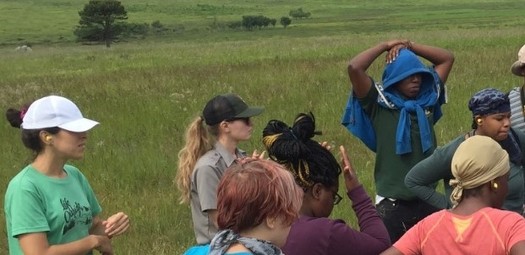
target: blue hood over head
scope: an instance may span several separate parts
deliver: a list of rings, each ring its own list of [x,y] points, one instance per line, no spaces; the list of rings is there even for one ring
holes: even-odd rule
[[[418,73],[422,73],[421,94],[426,90],[431,89],[435,82],[433,74],[428,67],[423,64],[417,56],[412,51],[405,49],[401,49],[397,58],[391,63],[386,65],[383,73],[382,80],[383,88],[387,91],[392,92],[393,85],[406,78],[414,74]]]

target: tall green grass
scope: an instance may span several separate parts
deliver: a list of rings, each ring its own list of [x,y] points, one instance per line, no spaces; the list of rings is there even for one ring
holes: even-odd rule
[[[176,173],[177,153],[183,144],[184,130],[191,120],[199,114],[207,100],[217,93],[233,92],[241,95],[249,104],[265,106],[266,112],[255,119],[255,129],[252,140],[240,145],[246,150],[262,149],[261,136],[264,125],[269,119],[280,119],[290,123],[298,112],[311,111],[317,116],[318,128],[324,134],[317,139],[346,145],[352,157],[360,178],[370,195],[374,194],[373,175],[374,155],[344,129],[339,123],[350,87],[346,71],[346,61],[359,52],[383,40],[394,38],[409,38],[418,43],[432,44],[449,49],[456,55],[456,61],[448,81],[449,103],[444,106],[444,116],[436,126],[439,143],[443,144],[469,129],[472,120],[466,105],[471,95],[480,89],[491,86],[507,91],[523,82],[508,71],[525,39],[518,21],[518,1],[491,2],[487,1],[434,1],[430,3],[415,1],[380,1],[382,5],[373,5],[368,1],[309,1],[301,6],[312,13],[314,18],[298,22],[289,29],[272,29],[250,32],[211,32],[197,29],[171,41],[166,39],[120,43],[109,49],[99,46],[81,46],[73,44],[37,44],[29,55],[14,51],[10,45],[0,49],[0,106],[4,110],[49,94],[59,94],[70,98],[79,105],[85,116],[100,121],[101,125],[91,131],[85,159],[72,163],[80,168],[89,179],[104,209],[103,216],[122,210],[131,215],[132,227],[126,235],[113,240],[117,254],[180,254],[194,242],[189,206],[177,204],[178,193],[172,181]],[[164,23],[190,21],[193,16],[196,28],[207,25],[199,19],[205,12],[192,1],[171,2],[130,0],[124,4],[144,16],[143,20],[166,16]],[[21,145],[19,132],[2,119],[0,123],[0,190],[4,191],[9,180],[31,160],[31,154]],[[277,15],[281,11],[299,7],[300,1],[224,1],[225,10],[210,1],[224,16],[237,16],[249,10]],[[5,6],[12,8],[32,4],[33,8],[41,10],[56,9],[74,11],[81,8],[62,0],[37,2],[20,0],[0,2],[0,21],[18,12],[8,12]],[[344,219],[355,227],[355,220],[347,198],[332,212],[332,217]],[[47,30],[48,17],[26,38],[45,39],[58,35],[61,28]],[[9,23],[7,27],[0,28],[0,42],[17,41],[12,31],[23,28]],[[6,251],[5,222],[0,219],[0,255]],[[379,80],[382,70],[382,60],[371,65],[370,74]],[[489,6],[492,10],[481,14],[469,10]],[[65,20],[76,21],[76,16],[64,16]],[[451,7],[440,9],[439,4]],[[353,10],[354,16],[344,10]],[[184,5],[191,9],[179,9]]]

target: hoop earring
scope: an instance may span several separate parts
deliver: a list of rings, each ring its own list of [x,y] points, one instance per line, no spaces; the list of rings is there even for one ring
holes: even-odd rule
[[[479,125],[483,123],[483,120],[479,118],[477,120],[476,118],[476,123]]]

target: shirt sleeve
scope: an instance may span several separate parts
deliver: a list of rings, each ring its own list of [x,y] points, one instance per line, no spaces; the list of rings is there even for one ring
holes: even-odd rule
[[[17,237],[18,235],[30,233],[47,232],[51,230],[46,219],[44,209],[44,203],[38,192],[32,183],[23,182],[18,184],[19,185],[12,194],[10,210],[11,220],[12,237]]]
[[[366,96],[362,98],[358,98],[358,101],[361,106],[362,107],[364,112],[370,117],[373,113],[376,107],[378,107],[377,101],[377,97],[379,96],[377,89],[376,89],[374,81],[370,78],[371,85],[369,90]]]
[[[522,171],[525,171],[525,133],[520,130],[514,129],[515,132],[519,141],[519,146],[521,151],[522,161],[522,168],[521,166]],[[525,172],[523,180],[524,182],[524,187],[525,185]],[[525,197],[524,195],[524,199],[523,203],[525,207]]]
[[[420,233],[422,224],[422,222],[420,222],[408,230],[393,246],[403,254],[406,255],[417,255],[422,254],[422,252],[420,248],[421,246],[420,235],[423,233]]]
[[[438,148],[427,158],[421,161],[410,170],[405,177],[405,184],[407,188],[421,199],[435,207],[441,209],[448,208],[450,204],[449,200],[446,196],[435,189],[435,183],[441,180],[448,181],[451,177],[451,163],[453,155],[459,144],[456,144],[456,139],[446,146]]]
[[[197,168],[196,170],[195,181],[201,207],[203,212],[209,210],[213,210],[217,209],[217,190],[220,179],[218,172],[213,167],[208,165],[204,165]]]
[[[508,237],[506,238],[507,244],[506,242],[506,247],[508,248],[507,252],[510,253],[510,251],[514,245],[518,242],[523,241],[525,240],[525,220],[521,215],[512,213],[513,214],[509,214],[510,219],[509,222],[511,222],[507,225],[509,226]]]
[[[348,195],[353,202],[353,208],[356,214],[361,231],[354,230],[341,220],[335,220],[331,232],[332,237],[331,240],[332,244],[328,247],[333,247],[339,251],[350,251],[354,254],[378,254],[388,248],[391,244],[388,232],[376,210],[371,200],[362,186],[361,186],[349,192]]]

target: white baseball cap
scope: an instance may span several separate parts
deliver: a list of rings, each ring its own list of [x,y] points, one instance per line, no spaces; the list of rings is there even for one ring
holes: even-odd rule
[[[518,59],[511,67],[511,69],[512,73],[518,76],[524,76],[525,72],[524,74],[523,68],[525,67],[525,45],[523,45],[519,51],[518,54]]]
[[[23,118],[22,129],[39,129],[56,127],[73,132],[84,132],[89,130],[100,123],[98,122],[84,118],[78,107],[73,102],[66,98],[58,96],[53,95],[41,98],[33,102],[29,107]]]

